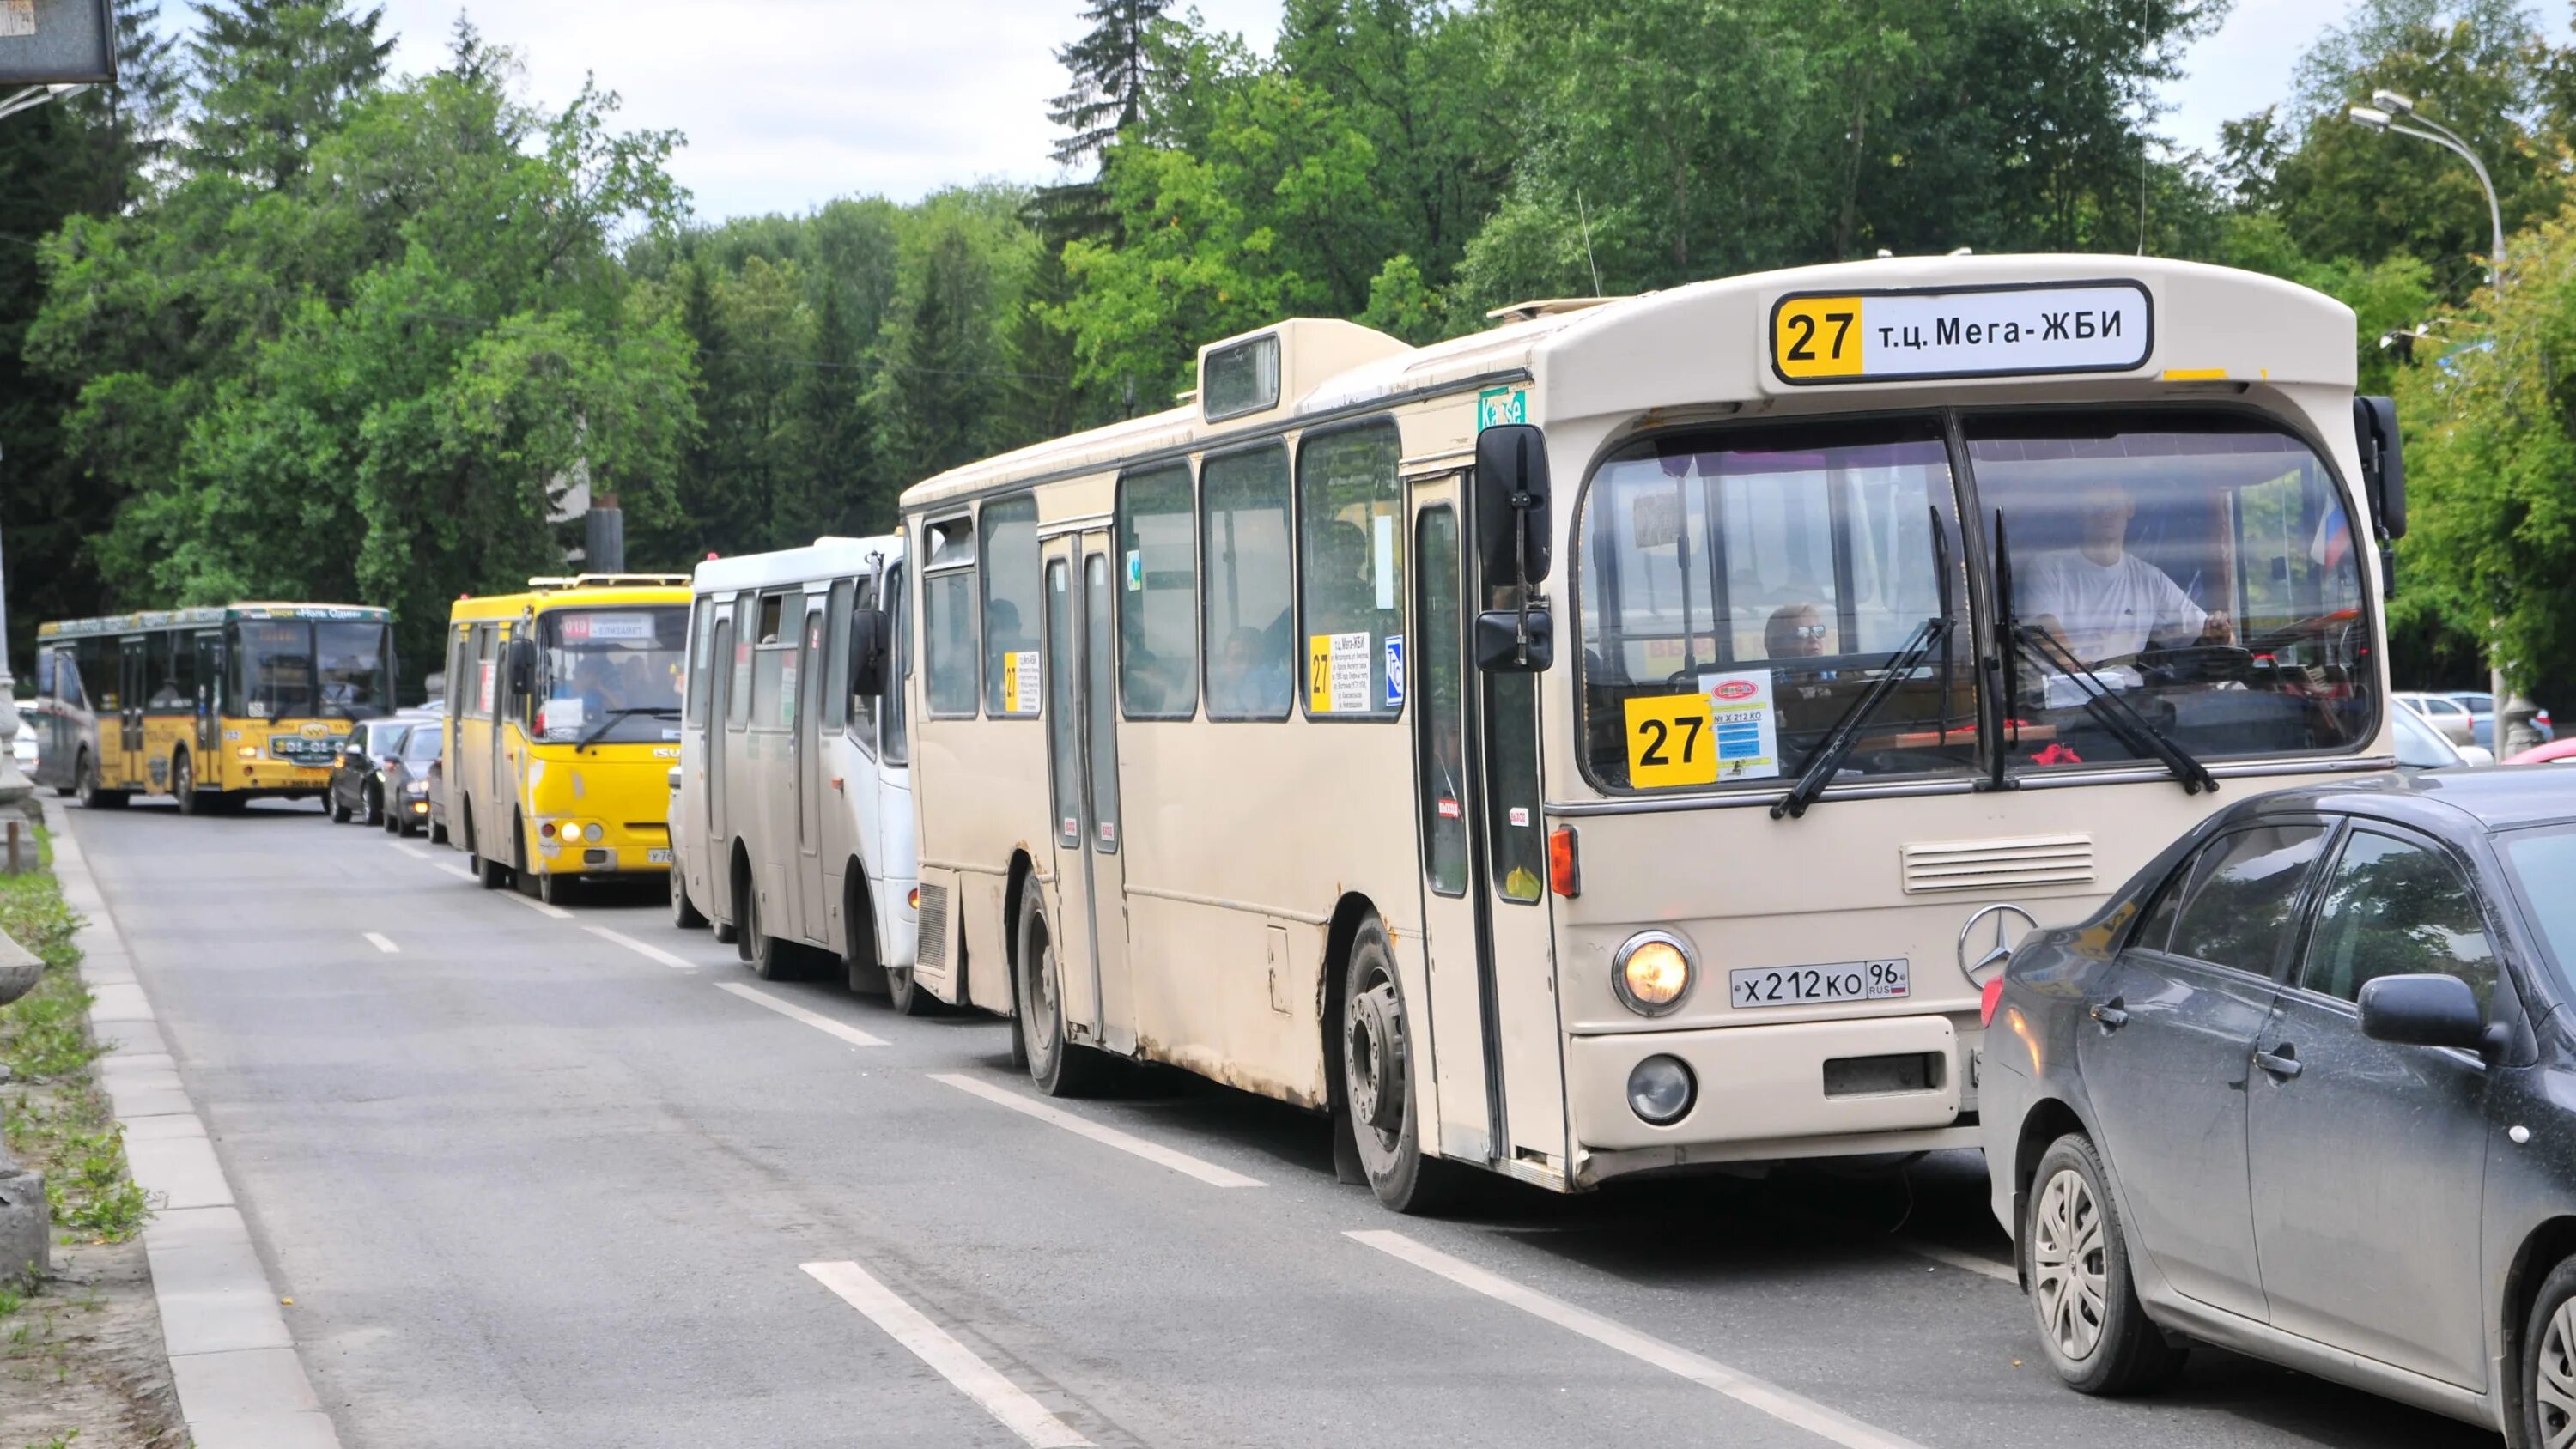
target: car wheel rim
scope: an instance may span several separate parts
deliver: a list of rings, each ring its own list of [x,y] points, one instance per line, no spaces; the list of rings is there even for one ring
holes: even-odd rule
[[[2102,1337],[2107,1297],[2107,1244],[2098,1204],[2084,1176],[2069,1168],[2054,1175],[2044,1190],[2033,1221],[2032,1270],[2035,1303],[2042,1328],[2057,1351],[2069,1361],[2082,1362],[2094,1352]]]
[[[2544,1333],[2537,1359],[2534,1392],[2544,1449],[2566,1449],[2576,1442],[2576,1298],[2558,1306]]]

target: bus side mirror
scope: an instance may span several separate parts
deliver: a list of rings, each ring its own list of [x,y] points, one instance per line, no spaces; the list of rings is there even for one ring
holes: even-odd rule
[[[1553,659],[1553,636],[1552,615],[1546,609],[1494,610],[1480,613],[1475,619],[1473,640],[1478,670],[1493,673],[1543,673],[1551,667]]]
[[[887,612],[873,607],[855,610],[851,620],[848,662],[851,694],[857,697],[875,699],[886,692],[891,630]]]
[[[1506,424],[1486,428],[1477,437],[1474,488],[1476,538],[1482,585],[1488,588],[1515,583],[1525,590],[1546,581],[1550,570],[1549,524],[1550,499],[1548,466],[1542,430],[1529,424]]]
[[[508,690],[513,696],[524,696],[533,691],[535,684],[537,654],[534,640],[525,638],[514,638],[509,642],[505,659],[505,677]]]
[[[2408,527],[2404,462],[2395,404],[2393,398],[2367,396],[2354,398],[2355,435],[2362,466],[2364,490],[2381,536],[2391,541],[2403,537]]]

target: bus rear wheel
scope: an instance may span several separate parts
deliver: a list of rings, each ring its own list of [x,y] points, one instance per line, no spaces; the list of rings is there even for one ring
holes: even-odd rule
[[[1421,1149],[1412,1078],[1423,1058],[1411,1037],[1411,1019],[1382,925],[1373,917],[1358,927],[1344,974],[1340,1016],[1341,1112],[1372,1190],[1385,1206],[1406,1214],[1434,1213],[1456,1201],[1465,1170],[1455,1163],[1426,1156]]]
[[[800,948],[794,943],[780,940],[766,932],[756,888],[745,889],[738,904],[741,917],[738,947],[741,956],[759,979],[774,981],[797,979],[803,975]]]
[[[670,902],[672,924],[675,929],[697,929],[708,926],[708,920],[689,899],[683,874],[675,864],[669,876]]]
[[[486,890],[499,890],[508,882],[507,867],[479,852],[481,842],[470,810],[463,819],[469,870],[474,874],[479,885]]]
[[[1033,878],[1024,882],[1016,956],[1016,1012],[1015,1029],[1033,1081],[1047,1096],[1083,1097],[1101,1090],[1114,1066],[1113,1060],[1097,1050],[1070,1041],[1062,994],[1060,964],[1040,887]]]

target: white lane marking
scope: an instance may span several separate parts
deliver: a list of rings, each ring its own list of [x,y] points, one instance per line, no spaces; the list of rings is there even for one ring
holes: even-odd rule
[[[572,919],[572,913],[534,898],[514,893],[511,898],[543,915],[556,919]]]
[[[383,954],[399,954],[400,947],[388,937],[378,932],[369,931],[362,933],[364,938]]]
[[[1092,1442],[1065,1424],[1030,1395],[851,1261],[804,1263],[800,1268],[864,1315],[963,1392],[1034,1449],[1086,1449]]]
[[[1220,1188],[1264,1187],[1262,1181],[1050,1106],[1023,1095],[974,1078],[956,1074],[932,1073],[930,1078],[1099,1143],[1133,1155]]]
[[[697,970],[697,964],[606,927],[597,925],[586,925],[585,929],[595,935],[633,951],[655,962],[676,970]]]
[[[1914,1442],[1860,1422],[1809,1399],[1480,1268],[1391,1230],[1350,1230],[1346,1236],[1493,1299],[1515,1307],[1614,1350],[1708,1387],[1770,1416],[1849,1449],[1922,1449]]]
[[[471,882],[477,879],[475,873],[463,867],[448,863],[436,863],[434,868]]]
[[[881,1047],[889,1044],[886,1040],[844,1023],[738,983],[717,982],[717,988],[745,1000],[801,1022],[859,1047]]]
[[[412,858],[426,862],[431,860],[431,856],[425,851],[413,846],[395,841],[389,841],[385,843],[392,849]]]
[[[1936,1244],[1909,1241],[1900,1245],[1908,1252],[1933,1262],[2019,1286],[2019,1277],[2013,1266],[1983,1256]]]

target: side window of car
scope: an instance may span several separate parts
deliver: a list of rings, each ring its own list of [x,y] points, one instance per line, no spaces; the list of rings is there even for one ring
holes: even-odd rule
[[[2210,857],[2212,848],[2206,846],[2185,858],[2156,890],[2150,907],[2129,940],[2129,948],[2159,951],[2167,950],[2182,902],[2187,895],[2190,882],[2204,860]]]
[[[2484,1003],[2490,997],[2498,974],[2496,955],[2474,892],[2455,865],[2431,847],[2374,831],[2356,830],[2348,839],[2327,878],[2299,982],[2305,989],[2349,1001],[2356,1000],[2363,985],[2379,976],[2434,973],[2454,975],[2469,983]]]
[[[2260,827],[2231,833],[2204,847],[2189,890],[2176,918],[2169,948],[2170,953],[2269,977],[2295,924],[2300,891],[2326,837],[2324,825],[2302,823]]]

